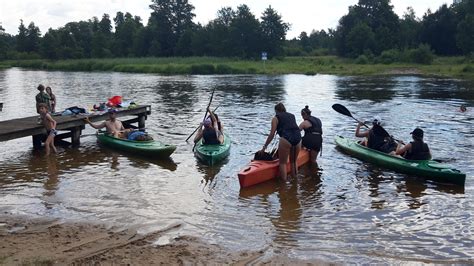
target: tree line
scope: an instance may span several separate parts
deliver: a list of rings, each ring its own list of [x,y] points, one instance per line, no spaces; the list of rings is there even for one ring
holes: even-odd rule
[[[104,14],[101,19],[94,17],[86,21],[70,22],[64,26],[57,29],[49,29],[42,38],[39,28],[32,21],[26,28],[22,20],[19,27],[18,35],[12,36],[5,34],[4,29],[0,28],[0,58],[31,58],[40,57],[50,59],[66,59],[118,57],[145,57],[152,56],[159,57],[182,56],[220,56],[246,58],[258,57],[263,50],[274,56],[282,55],[282,48],[289,26],[271,6],[265,9],[260,18],[255,17],[246,4],[238,6],[235,10],[229,7],[222,8],[217,13],[217,17],[206,25],[197,24],[192,21],[195,16],[193,12],[194,8],[187,0],[178,1],[170,0],[152,0],[150,7],[152,12],[147,24],[144,25],[141,18],[128,13],[118,12],[112,19],[108,14]]]
[[[417,18],[412,8],[408,8],[401,18],[394,12],[390,0],[360,0],[356,5],[350,6],[347,14],[340,18],[338,25],[335,29],[314,31],[310,33],[302,32],[297,39],[286,40],[286,35],[290,27],[289,23],[283,21],[281,16],[270,5],[258,19],[244,3],[235,9],[227,7],[218,10],[216,18],[204,25],[193,22],[195,8],[186,0],[152,0],[150,7],[152,12],[145,26],[141,18],[128,13],[117,12],[112,19],[107,13],[100,18],[94,17],[86,21],[70,22],[57,29],[50,29],[42,36],[38,27],[32,22],[27,26],[21,21],[18,30],[18,34],[14,36],[6,34],[0,24],[0,59],[18,59],[37,58],[60,59],[127,57],[215,56],[219,57],[258,58],[263,50],[271,57],[294,55],[309,55],[332,54],[364,61],[377,59],[383,62],[406,57],[416,62],[429,62],[432,53],[440,55],[467,55],[474,52],[474,0],[465,0],[448,6],[444,4],[434,12],[428,10],[421,18]]]

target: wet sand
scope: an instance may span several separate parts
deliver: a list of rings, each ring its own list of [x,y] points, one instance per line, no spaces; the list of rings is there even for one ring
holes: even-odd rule
[[[0,236],[1,240],[0,259],[0,265],[63,265],[67,264],[72,265],[187,265],[220,265],[224,264],[241,265],[253,264],[286,265],[324,265],[328,264],[320,261],[303,261],[291,259],[285,256],[275,256],[268,258],[263,250],[248,252],[229,252],[218,246],[202,242],[198,238],[185,236],[177,237],[168,244],[160,245],[156,244],[157,240],[168,231],[176,229],[179,225],[143,235],[132,229],[110,227],[103,224],[76,222],[67,222],[45,218],[32,218],[5,214],[0,217]]]

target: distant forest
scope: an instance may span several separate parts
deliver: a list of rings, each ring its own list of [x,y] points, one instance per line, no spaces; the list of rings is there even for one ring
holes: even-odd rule
[[[93,17],[85,21],[71,22],[57,29],[50,29],[43,35],[33,21],[26,26],[21,20],[17,35],[6,34],[0,23],[0,60],[11,59],[66,59],[132,57],[177,57],[200,56],[231,57],[249,59],[258,59],[264,50],[271,57],[325,55],[331,54],[363,60],[397,60],[406,55],[408,61],[427,62],[432,54],[448,56],[455,55],[472,55],[474,51],[474,0],[464,0],[449,6],[445,4],[434,12],[429,10],[420,18],[416,17],[412,8],[408,8],[401,18],[394,12],[390,0],[359,0],[358,4],[349,7],[347,14],[340,18],[338,25],[335,29],[313,31],[309,34],[304,31],[296,38],[287,41],[286,36],[291,24],[284,22],[278,12],[270,6],[258,17],[253,14],[248,6],[243,4],[234,9],[227,7],[218,10],[216,18],[204,25],[194,23],[194,7],[186,0],[179,1],[167,0],[152,0],[150,6],[151,14],[146,25],[142,19],[127,12],[117,12],[113,18],[105,13],[101,18]]]

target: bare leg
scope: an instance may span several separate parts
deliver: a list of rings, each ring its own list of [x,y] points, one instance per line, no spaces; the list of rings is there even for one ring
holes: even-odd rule
[[[48,156],[50,153],[51,142],[53,139],[51,135],[48,135],[47,140],[46,138],[45,145],[46,155]]]
[[[296,162],[299,153],[301,149],[301,142],[295,146],[291,147],[290,157],[291,171],[291,175],[294,179],[297,176],[298,172],[298,168]]]
[[[51,148],[55,154],[56,152],[57,154],[57,150],[54,144],[54,136],[51,136],[52,139],[50,144],[51,146]]]
[[[287,169],[286,164],[287,166],[288,158],[290,153],[291,145],[286,139],[282,138],[280,138],[278,150],[279,164],[279,166],[280,178],[287,182]]]

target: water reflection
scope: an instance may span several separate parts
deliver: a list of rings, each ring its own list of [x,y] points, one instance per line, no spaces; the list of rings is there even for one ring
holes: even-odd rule
[[[12,69],[0,72],[0,97],[7,103],[0,116],[3,120],[35,113],[34,100],[38,79],[53,86],[61,108],[80,104],[89,106],[116,94],[153,107],[146,123],[147,130],[157,140],[178,146],[171,160],[156,160],[115,151],[99,146],[94,136],[83,136],[80,148],[63,148],[59,154],[46,160],[42,152],[36,154],[31,151],[31,138],[0,142],[0,210],[15,213],[109,222],[121,226],[159,228],[175,223],[190,225],[181,227],[178,234],[196,236],[234,250],[268,250],[269,255],[286,249],[296,258],[320,258],[336,262],[356,261],[361,264],[415,261],[433,262],[470,262],[472,226],[473,176],[473,112],[457,113],[460,104],[474,102],[473,86],[453,80],[441,80],[423,77],[342,77],[327,75],[243,76],[163,76],[143,74],[52,72]],[[375,113],[385,118],[389,132],[402,139],[408,138],[413,127],[422,126],[435,157],[445,159],[468,175],[465,187],[437,184],[366,164],[334,149],[334,135],[353,136],[356,123],[332,110],[331,105],[336,102],[346,105],[360,119],[370,119]],[[285,185],[275,181],[240,190],[237,174],[262,144],[269,129],[274,104],[282,101],[290,112],[297,114],[307,103],[324,124],[324,156],[317,158],[321,168],[302,166],[298,178]],[[231,157],[220,165],[209,167],[199,164],[192,152],[192,144],[184,141],[201,121],[211,93],[216,88],[212,107],[220,106],[218,112],[232,141]],[[94,130],[88,127],[84,131],[85,135],[94,134]],[[24,103],[20,109],[14,105],[19,102]],[[438,95],[438,91],[445,91],[447,96]]]
[[[341,78],[336,81],[337,86],[335,92],[337,98],[342,100],[351,101],[370,100],[376,102],[382,102],[392,100],[396,93],[394,89],[397,84],[396,78],[394,77],[376,76],[378,77],[347,77]]]

